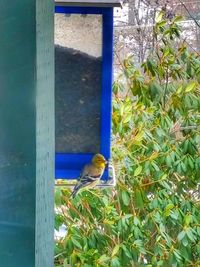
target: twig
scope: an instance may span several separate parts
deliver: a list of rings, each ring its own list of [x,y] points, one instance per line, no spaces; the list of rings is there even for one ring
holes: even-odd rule
[[[54,260],[55,259],[61,256],[67,252],[65,251],[62,252],[54,256]]]
[[[185,9],[189,15],[194,21],[196,25],[200,28],[200,25],[193,15],[191,13],[187,7],[182,1],[183,0],[179,0],[179,1],[181,4]]]
[[[155,184],[156,183],[162,182],[163,181],[167,179],[165,178],[163,179],[162,177],[161,179],[154,181],[143,184],[139,185],[142,187],[144,187]]]
[[[164,91],[163,104],[164,109],[165,111],[166,102],[166,98],[168,85],[169,79],[169,70],[167,65],[166,78],[166,82]]]

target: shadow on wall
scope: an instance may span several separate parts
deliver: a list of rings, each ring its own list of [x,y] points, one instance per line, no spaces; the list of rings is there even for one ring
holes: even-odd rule
[[[101,92],[102,62],[101,58],[96,58],[73,49],[56,45],[55,48],[55,96],[56,128],[56,152],[79,153],[88,153],[86,152],[95,153],[100,152],[100,119],[101,97]]]

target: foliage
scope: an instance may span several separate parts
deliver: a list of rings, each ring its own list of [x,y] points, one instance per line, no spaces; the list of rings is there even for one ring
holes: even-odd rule
[[[124,72],[115,83],[113,89],[114,94],[113,111],[113,156],[119,183],[115,189],[107,189],[81,192],[74,200],[69,199],[70,190],[56,189],[56,203],[57,207],[56,222],[57,229],[61,224],[67,225],[67,236],[56,241],[55,255],[55,266],[103,267],[156,266],[168,267],[173,266],[200,266],[200,215],[198,186],[200,178],[200,137],[199,133],[200,115],[200,55],[189,52],[184,42],[178,42],[178,38],[181,33],[178,23],[179,17],[170,22],[164,20],[161,14],[157,19],[157,23],[154,29],[156,40],[155,50],[151,53],[140,69],[136,69],[131,57],[124,61]]]

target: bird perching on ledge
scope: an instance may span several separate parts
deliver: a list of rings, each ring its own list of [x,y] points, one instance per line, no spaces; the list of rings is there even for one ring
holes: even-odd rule
[[[76,185],[75,186],[71,195],[74,198],[79,191],[83,189],[89,189],[93,188],[97,185],[103,174],[107,164],[107,162],[103,155],[99,154],[95,154],[92,159],[91,163],[85,165]]]

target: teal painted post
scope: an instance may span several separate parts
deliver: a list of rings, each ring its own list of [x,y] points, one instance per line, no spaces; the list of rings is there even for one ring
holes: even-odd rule
[[[54,90],[54,71],[53,22],[54,4],[52,0],[14,0],[10,2],[4,0],[0,2],[0,78],[0,267],[53,267],[53,225],[54,221],[53,198],[54,172]]]

